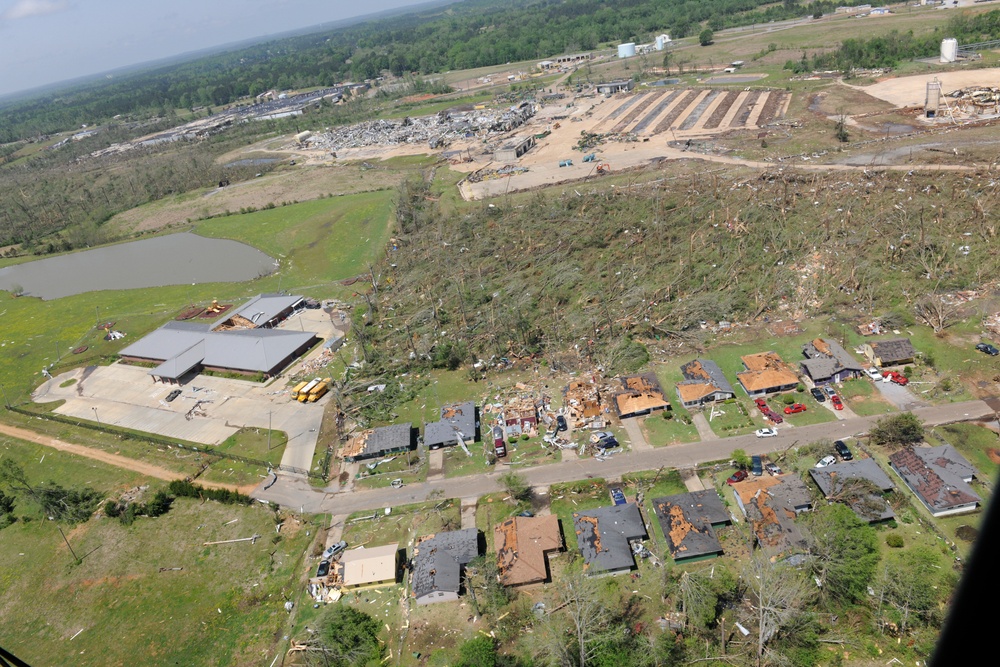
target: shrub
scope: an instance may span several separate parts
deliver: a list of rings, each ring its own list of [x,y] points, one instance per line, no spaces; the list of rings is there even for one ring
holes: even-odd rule
[[[886,536],[886,543],[889,547],[896,548],[900,548],[904,546],[904,539],[898,533],[892,533]]]
[[[903,370],[903,375],[909,378],[911,376],[913,372],[913,368],[910,366],[906,366]]]
[[[804,393],[806,389],[804,385],[805,384],[799,383],[796,388],[796,392],[800,393]]]
[[[781,401],[786,405],[792,405],[795,401],[795,397],[790,394],[783,394]]]
[[[664,420],[670,420],[674,418],[674,415],[672,411],[668,410],[664,410],[662,414]]]

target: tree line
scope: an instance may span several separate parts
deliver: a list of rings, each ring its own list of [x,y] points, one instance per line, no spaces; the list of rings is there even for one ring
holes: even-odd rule
[[[651,41],[653,35],[665,31],[675,38],[697,33],[706,21],[712,30],[810,15],[833,10],[837,3],[827,0],[804,4],[789,0],[776,4],[761,0],[622,0],[612,3],[602,0],[540,0],[466,0],[443,9],[434,8],[338,29],[273,40],[179,64],[150,68],[54,90],[0,105],[0,143],[56,132],[121,115],[137,117],[167,116],[173,109],[224,105],[268,91],[330,85],[349,80],[376,79],[384,70],[398,76],[411,72],[421,75],[549,57],[561,53],[593,50],[606,43]]]

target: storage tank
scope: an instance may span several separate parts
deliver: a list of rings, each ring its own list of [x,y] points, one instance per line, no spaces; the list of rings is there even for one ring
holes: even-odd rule
[[[940,63],[953,63],[957,61],[958,46],[957,39],[953,38],[942,39],[941,46],[941,50]]]
[[[636,47],[635,43],[626,43],[618,45],[618,58],[626,58],[631,57],[636,55]]]
[[[657,36],[655,42],[655,48],[662,51],[670,45],[671,39],[668,34],[662,34]]]

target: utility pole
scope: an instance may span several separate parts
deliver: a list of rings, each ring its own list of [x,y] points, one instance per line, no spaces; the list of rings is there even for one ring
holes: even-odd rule
[[[271,449],[271,436],[272,412],[269,408],[269,414],[268,437],[268,451],[272,450]]]
[[[73,555],[75,562],[77,563],[81,562],[79,557],[75,553],[73,549],[61,528],[58,524],[56,524],[59,531],[72,555]]]
[[[95,415],[95,420],[97,421],[99,428],[103,429],[102,425],[99,418],[98,413],[96,406],[93,406],[92,409]]]
[[[11,407],[7,396],[6,393],[4,385],[0,384],[0,392],[2,392],[4,400],[5,407],[8,409]]]

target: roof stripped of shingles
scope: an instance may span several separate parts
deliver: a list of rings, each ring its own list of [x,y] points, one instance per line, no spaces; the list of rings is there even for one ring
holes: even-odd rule
[[[505,585],[513,586],[546,581],[549,577],[547,554],[562,548],[562,541],[557,517],[553,515],[536,517],[513,517],[496,526],[494,542],[497,550],[497,561],[501,582]]]
[[[747,370],[736,375],[743,386],[750,392],[754,392],[774,388],[798,384],[798,375],[775,353],[771,351],[744,356],[741,358]]]
[[[713,524],[728,523],[732,520],[715,490],[707,490],[653,499],[653,505],[673,558],[677,560],[705,555],[722,553],[722,548],[713,528]]]
[[[961,458],[955,451],[954,456],[944,456],[937,451],[944,448],[905,448],[890,455],[889,460],[893,467],[901,476],[907,484],[933,512],[945,512],[951,509],[979,502],[980,498],[963,479],[946,465],[941,467],[935,459],[942,459],[946,462],[955,457]],[[972,467],[962,458],[965,466]]]

